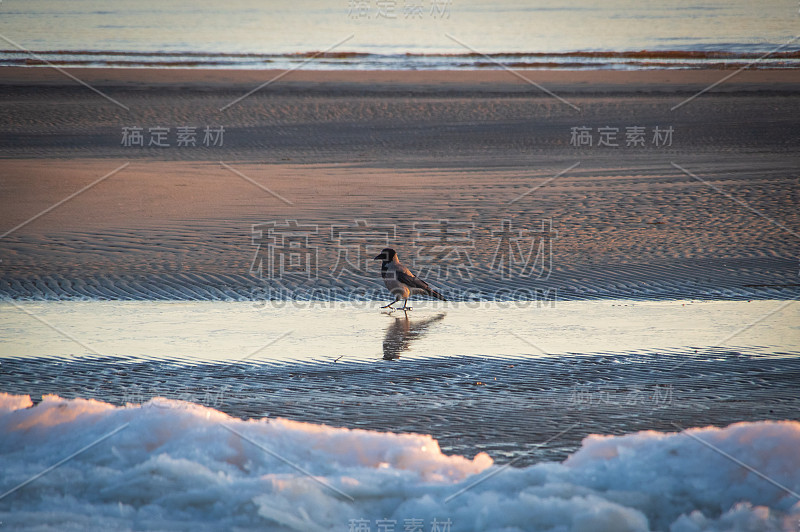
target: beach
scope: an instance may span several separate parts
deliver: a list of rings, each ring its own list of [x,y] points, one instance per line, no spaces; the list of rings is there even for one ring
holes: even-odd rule
[[[391,225],[396,242],[416,242],[430,223],[445,219],[461,230],[462,261],[471,260],[469,275],[456,269],[431,273],[442,288],[466,298],[465,287],[490,300],[494,291],[518,289],[521,284],[498,274],[498,231],[545,231],[552,246],[552,261],[522,284],[532,289],[557,289],[560,298],[794,298],[798,295],[796,154],[797,74],[793,71],[743,72],[671,111],[723,75],[718,71],[642,72],[553,72],[530,74],[568,103],[559,100],[507,72],[292,72],[239,101],[235,101],[274,77],[273,73],[103,69],[71,71],[129,110],[64,77],[54,69],[4,69],[0,154],[4,159],[3,194],[15,198],[1,213],[4,231],[27,224],[3,237],[1,289],[14,298],[250,299],[254,290],[277,288],[277,279],[251,273],[258,254],[258,224],[295,220],[310,227],[306,241],[318,251],[318,278],[288,280],[282,288],[326,289],[383,288],[375,276],[328,275],[336,259],[332,229],[364,220],[368,226]],[[112,171],[109,177],[69,202],[28,223],[29,218]],[[142,145],[124,145],[124,128],[142,128]],[[398,248],[401,258],[423,266],[417,247]],[[573,128],[588,128],[592,146],[573,143]],[[178,128],[195,127],[194,145],[178,143]],[[218,143],[204,142],[206,128],[225,128]],[[635,144],[627,145],[627,127],[644,130]],[[613,139],[601,146],[601,128],[617,129]],[[654,130],[672,132],[654,144]],[[154,142],[151,128],[167,128]]]
[[[394,520],[399,531],[407,520],[451,521],[452,530],[791,530],[798,518],[798,323],[800,216],[798,209],[799,75],[796,70],[482,71],[270,71],[96,68],[70,69],[0,68],[0,323],[5,333],[0,348],[0,465],[10,479],[0,487],[0,521],[16,528],[214,529],[353,530],[353,520]],[[408,314],[379,309],[390,301],[374,257],[386,245],[450,301],[411,299]],[[23,484],[68,454],[92,445],[51,473]]]

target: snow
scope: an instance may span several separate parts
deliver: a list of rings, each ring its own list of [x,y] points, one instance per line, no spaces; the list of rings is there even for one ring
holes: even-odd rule
[[[707,427],[669,433],[647,431],[618,436],[588,435],[579,450],[562,463],[541,463],[524,468],[498,466],[483,452],[471,459],[443,454],[434,438],[426,435],[384,433],[275,419],[241,420],[207,407],[158,398],[141,405],[114,406],[99,401],[46,396],[34,407],[29,397],[0,394],[0,520],[7,529],[54,530],[154,529],[158,530],[257,529],[264,530],[350,530],[358,520],[376,531],[382,518],[399,530],[414,518],[427,530],[448,521],[451,531],[481,530],[614,531],[795,530],[800,520],[800,421],[738,423],[724,428]],[[84,448],[81,452],[17,490],[12,489]],[[491,472],[492,476],[459,493]]]

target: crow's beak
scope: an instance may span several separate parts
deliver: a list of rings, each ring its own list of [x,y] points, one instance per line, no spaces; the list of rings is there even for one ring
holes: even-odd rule
[[[382,254],[377,255],[373,260],[385,260],[385,254],[381,253]]]

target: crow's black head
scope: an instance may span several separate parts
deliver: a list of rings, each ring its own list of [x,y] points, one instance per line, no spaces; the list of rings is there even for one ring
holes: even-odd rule
[[[374,257],[374,260],[381,260],[385,262],[393,261],[396,256],[396,251],[390,248],[384,248],[381,253]]]

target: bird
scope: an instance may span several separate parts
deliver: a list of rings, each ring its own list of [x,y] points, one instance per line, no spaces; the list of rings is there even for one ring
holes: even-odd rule
[[[447,301],[442,295],[434,290],[425,282],[414,275],[408,268],[401,264],[394,249],[384,248],[373,260],[382,260],[381,273],[385,286],[396,299],[381,308],[408,311],[413,309],[407,305],[408,299],[413,295],[425,294],[443,301]],[[398,309],[391,307],[401,299],[404,299],[403,307]]]

